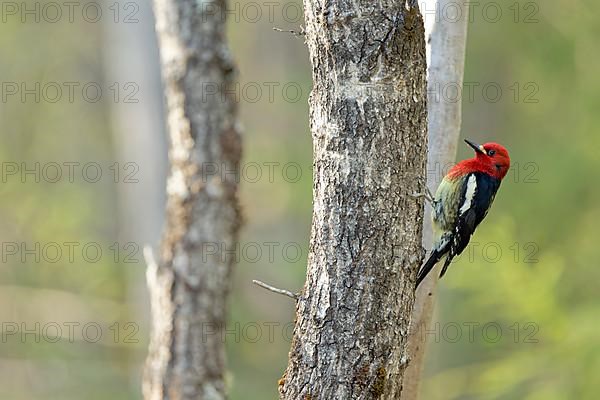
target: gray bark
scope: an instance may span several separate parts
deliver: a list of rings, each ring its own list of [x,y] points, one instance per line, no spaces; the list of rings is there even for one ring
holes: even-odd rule
[[[402,376],[407,364],[406,344],[413,301],[415,275],[424,255],[421,245],[423,200],[410,195],[424,191],[426,156],[426,68],[423,20],[416,1],[381,0],[377,1],[305,0],[306,38],[313,69],[314,86],[310,99],[310,119],[314,153],[313,220],[306,283],[297,304],[297,317],[287,370],[279,385],[281,399],[397,399],[402,389]]]
[[[236,105],[232,97],[205,96],[205,85],[209,83],[222,89],[233,84],[234,68],[225,40],[225,22],[220,11],[225,7],[225,1],[155,0],[154,4],[167,111],[167,123],[170,139],[169,157],[170,169],[167,185],[166,225],[157,262],[150,260],[147,273],[151,299],[153,328],[143,384],[144,397],[148,400],[225,399],[225,370],[224,342],[219,331],[224,329],[232,259],[219,254],[209,257],[204,250],[207,243],[217,243],[225,249],[234,249],[240,219],[236,195],[237,187],[235,174],[212,174],[213,169],[232,171],[238,167],[241,145],[235,119]],[[205,167],[210,167],[211,174],[206,173]]]
[[[462,17],[457,20],[429,15],[426,20],[426,36],[428,40],[428,90],[429,94],[428,107],[429,135],[428,148],[428,186],[433,193],[443,177],[442,171],[455,161],[457,145],[461,127],[461,101],[453,102],[443,95],[444,88],[455,86],[462,89],[463,84],[468,18],[468,7],[461,7]],[[410,364],[404,376],[404,385],[403,400],[414,400],[418,398],[420,378],[423,367],[426,344],[426,331],[431,321],[435,297],[435,288],[439,273],[439,265],[421,284],[417,292],[412,317],[409,342],[409,352]],[[430,216],[431,206],[427,205],[423,233],[423,248],[430,249],[432,245],[432,229]],[[427,10],[443,10],[446,5],[456,6],[455,0],[426,0]]]

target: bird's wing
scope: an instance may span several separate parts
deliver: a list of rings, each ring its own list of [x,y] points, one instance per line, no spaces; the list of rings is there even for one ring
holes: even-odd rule
[[[467,246],[472,235],[477,227],[487,214],[492,204],[501,181],[484,173],[477,172],[469,175],[459,211],[458,218],[452,237],[450,252],[450,258],[460,254]]]
[[[428,259],[420,269],[417,276],[417,287],[421,282],[440,260],[450,252],[453,241],[455,224],[458,218],[461,205],[463,204],[469,180],[460,178],[452,179],[445,177],[440,184],[437,189],[433,205],[432,217],[434,236],[433,245]],[[451,258],[446,257],[444,268],[451,262]]]
[[[475,172],[455,179],[444,178],[437,190],[434,202],[432,215],[434,231],[434,242],[430,257],[418,273],[418,282],[422,281],[439,260],[446,256],[440,277],[444,275],[453,258],[462,253],[479,223],[484,219],[492,204],[501,181],[484,173]]]
[[[432,215],[434,234],[434,240],[433,249],[440,251],[448,244],[450,240],[459,215],[460,208],[464,201],[465,194],[467,189],[467,179],[450,179],[446,176],[440,184],[437,189],[434,202]]]

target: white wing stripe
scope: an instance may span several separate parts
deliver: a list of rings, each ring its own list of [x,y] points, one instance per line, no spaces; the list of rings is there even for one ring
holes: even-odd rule
[[[475,174],[472,174],[469,178],[467,184],[467,189],[465,195],[465,199],[463,204],[460,209],[460,216],[466,212],[471,208],[472,202],[475,196],[477,186]]]

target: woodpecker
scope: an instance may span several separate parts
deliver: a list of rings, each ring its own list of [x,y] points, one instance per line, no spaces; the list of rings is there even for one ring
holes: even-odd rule
[[[475,150],[475,157],[460,162],[451,169],[439,185],[432,203],[432,216],[434,235],[434,243],[429,257],[418,273],[416,286],[418,286],[439,261],[445,258],[440,277],[444,275],[453,258],[461,253],[466,247],[476,228],[487,214],[503,179],[506,175],[510,166],[510,160],[507,149],[498,143],[488,143],[479,145],[469,140],[464,141]]]

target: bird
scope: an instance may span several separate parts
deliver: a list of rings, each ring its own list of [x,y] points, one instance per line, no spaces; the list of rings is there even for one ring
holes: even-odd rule
[[[474,158],[461,161],[451,168],[440,184],[434,197],[429,196],[432,203],[432,218],[434,234],[433,244],[429,257],[420,269],[417,275],[416,288],[420,284],[433,268],[444,258],[444,262],[439,278],[443,277],[454,257],[460,255],[467,246],[475,230],[488,213],[503,179],[506,175],[510,167],[510,158],[507,150],[504,146],[492,142],[479,145],[470,140],[464,140],[475,152]]]

